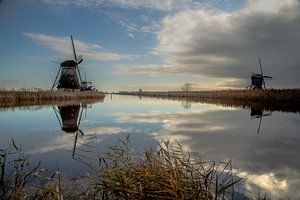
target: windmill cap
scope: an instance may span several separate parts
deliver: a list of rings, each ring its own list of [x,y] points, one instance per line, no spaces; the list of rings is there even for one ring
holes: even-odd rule
[[[70,67],[75,66],[78,64],[73,60],[65,60],[67,61],[63,61],[60,65],[62,66],[60,67],[66,66]]]

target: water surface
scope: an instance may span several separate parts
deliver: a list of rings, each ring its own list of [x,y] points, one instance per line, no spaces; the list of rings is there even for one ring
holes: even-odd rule
[[[34,162],[41,161],[43,166],[50,170],[55,171],[57,160],[65,177],[76,177],[87,173],[91,173],[93,168],[97,166],[99,157],[107,151],[107,147],[115,142],[117,138],[124,138],[129,133],[131,137],[130,148],[138,154],[150,148],[155,149],[158,141],[162,138],[180,142],[187,151],[199,153],[202,159],[219,161],[231,159],[235,174],[243,179],[242,184],[237,190],[245,193],[251,197],[256,197],[258,192],[267,193],[269,197],[300,199],[300,161],[299,157],[300,147],[300,117],[299,113],[265,111],[254,108],[244,109],[211,104],[195,103],[187,101],[175,101],[151,98],[143,98],[131,96],[107,96],[103,102],[92,104],[61,106],[53,106],[1,109],[0,114],[0,121],[1,133],[0,148],[6,148],[14,137],[15,142],[22,145],[22,149],[29,154]]]

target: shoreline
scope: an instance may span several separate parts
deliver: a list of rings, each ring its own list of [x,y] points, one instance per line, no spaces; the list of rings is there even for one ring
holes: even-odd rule
[[[249,108],[270,111],[295,112],[300,112],[300,89],[282,89],[280,90],[270,89],[268,90],[260,90],[256,91],[250,90],[233,90],[211,91],[192,91],[188,92],[178,91],[168,91],[164,92],[154,91],[133,91],[129,92],[125,91],[119,92],[118,95],[128,95],[144,97],[148,97],[183,101],[187,101],[191,103],[207,103],[225,106],[230,107]]]
[[[26,91],[0,91],[0,108],[12,107],[27,106],[41,105],[60,104],[67,104],[71,103],[71,104],[83,102],[92,103],[103,100],[105,98],[105,94],[102,92],[89,91],[83,92],[76,92],[54,91],[40,91],[36,92]]]

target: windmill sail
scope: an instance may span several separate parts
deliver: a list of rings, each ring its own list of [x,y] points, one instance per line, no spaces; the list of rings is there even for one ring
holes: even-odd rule
[[[260,74],[256,73],[258,74],[252,74],[251,79],[251,85],[245,88],[250,87],[250,89],[266,89],[265,77],[267,79],[273,79],[271,78],[273,77],[264,75],[263,70],[262,64],[261,63],[261,59],[259,58]]]

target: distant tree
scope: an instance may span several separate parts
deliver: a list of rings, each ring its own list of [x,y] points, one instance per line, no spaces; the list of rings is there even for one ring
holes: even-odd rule
[[[181,90],[186,92],[191,91],[192,91],[192,83],[186,82],[188,83],[185,83],[181,86]]]

